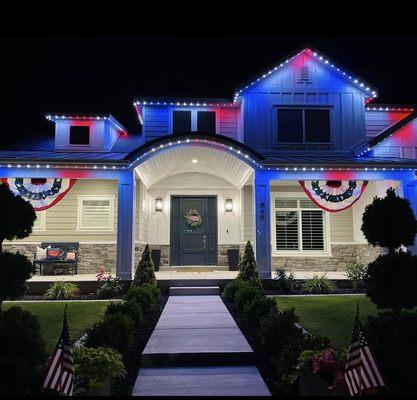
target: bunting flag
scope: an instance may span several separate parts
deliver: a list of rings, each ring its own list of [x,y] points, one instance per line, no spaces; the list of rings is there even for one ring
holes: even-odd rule
[[[10,187],[13,193],[22,197],[30,202],[36,211],[43,211],[57,204],[68,192],[75,183],[76,179],[44,178],[3,178],[2,182]]]
[[[312,181],[299,181],[300,184],[304,191],[311,200],[322,209],[331,212],[338,212],[346,209],[352,206],[360,197],[364,191],[369,181],[356,181],[352,180],[348,181],[338,181],[334,180],[330,181],[322,181],[314,180]]]

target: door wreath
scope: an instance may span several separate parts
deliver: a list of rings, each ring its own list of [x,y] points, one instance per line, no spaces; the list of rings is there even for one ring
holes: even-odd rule
[[[191,209],[184,215],[185,221],[188,227],[194,229],[199,227],[202,223],[202,217],[199,212],[195,209]]]

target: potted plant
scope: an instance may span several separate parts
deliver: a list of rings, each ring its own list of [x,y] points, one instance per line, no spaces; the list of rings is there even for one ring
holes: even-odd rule
[[[77,381],[77,392],[85,394],[88,396],[109,396],[111,387],[112,380],[116,378],[121,378],[126,375],[126,371],[122,361],[122,357],[118,352],[111,348],[105,347],[90,348],[83,346],[74,348],[75,370]]]

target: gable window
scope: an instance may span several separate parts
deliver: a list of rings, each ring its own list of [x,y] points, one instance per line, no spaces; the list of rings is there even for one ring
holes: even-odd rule
[[[172,133],[176,133],[189,132],[191,131],[191,111],[173,111],[172,129]]]
[[[326,219],[325,212],[319,208],[310,200],[306,199],[279,197],[275,197],[274,202],[274,221],[275,233],[274,235],[275,253],[279,253],[283,252],[297,254],[303,253],[318,254],[326,252],[328,247],[326,240]]]
[[[77,225],[77,230],[98,231],[114,231],[114,196],[83,196],[77,196],[78,202]]]
[[[216,113],[213,111],[198,111],[197,114],[197,131],[207,133],[215,133],[216,131]]]
[[[190,110],[172,110],[172,126],[171,131],[173,134],[178,133],[189,132],[216,133],[216,111],[209,111],[203,110],[194,109]]]
[[[330,120],[330,109],[314,108],[277,108],[277,139],[279,143],[331,143]]]
[[[88,126],[70,126],[69,139],[69,144],[72,145],[89,145],[90,143],[90,127]]]

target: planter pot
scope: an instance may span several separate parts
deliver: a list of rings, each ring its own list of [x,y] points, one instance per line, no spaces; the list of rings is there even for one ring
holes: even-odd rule
[[[106,379],[106,381],[102,383],[102,385],[101,386],[97,388],[93,388],[89,390],[86,394],[86,396],[110,396],[110,392],[111,384],[110,379]]]
[[[318,374],[309,373],[300,375],[299,380],[299,396],[335,396],[334,392],[328,388],[328,385]]]
[[[152,249],[151,252],[151,256],[154,263],[154,269],[155,271],[159,271],[160,265],[161,254],[161,250],[159,249]]]
[[[239,249],[228,249],[227,252],[228,262],[229,270],[232,271],[236,271],[238,270],[239,258]]]

